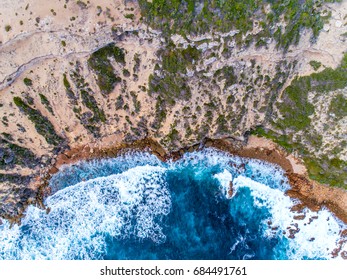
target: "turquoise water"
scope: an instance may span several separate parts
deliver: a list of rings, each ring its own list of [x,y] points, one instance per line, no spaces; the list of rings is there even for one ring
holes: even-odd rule
[[[305,218],[301,221],[293,218],[299,214],[289,211],[297,202],[284,195],[289,186],[282,170],[275,166],[260,161],[237,158],[213,149],[206,149],[201,151],[187,154],[181,159],[175,162],[161,162],[153,155],[143,152],[133,152],[117,158],[83,162],[62,168],[60,172],[53,176],[50,182],[53,193],[44,203],[52,210],[48,213],[35,207],[29,207],[20,227],[16,225],[11,228],[7,222],[0,226],[0,259],[7,259],[329,259],[339,240],[339,234],[345,226],[330,213],[324,209],[317,213],[304,209]],[[233,195],[228,197],[229,181],[233,181]],[[291,238],[291,232],[295,231],[295,237]]]

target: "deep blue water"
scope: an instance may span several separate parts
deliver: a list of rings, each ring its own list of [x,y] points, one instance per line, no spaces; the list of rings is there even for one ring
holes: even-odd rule
[[[50,184],[54,193],[44,203],[51,208],[50,214],[31,206],[21,224],[10,229],[6,221],[0,228],[0,258],[5,259],[181,259],[325,259],[331,258],[331,251],[337,247],[340,231],[346,227],[326,210],[322,210],[317,214],[304,209],[306,217],[302,220],[293,219],[296,214],[289,210],[297,202],[284,195],[284,191],[290,187],[280,168],[260,161],[237,158],[213,149],[207,149],[199,152],[187,153],[180,161],[164,163],[148,153],[134,152],[117,158],[78,163],[64,168],[51,179]],[[233,181],[233,196],[228,197],[229,181]],[[290,238],[290,230],[297,230],[294,238]],[[319,218],[311,219],[314,215]]]

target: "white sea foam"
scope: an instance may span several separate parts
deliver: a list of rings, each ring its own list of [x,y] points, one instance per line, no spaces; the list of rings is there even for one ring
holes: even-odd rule
[[[232,182],[233,178],[231,173],[228,170],[224,169],[223,172],[219,173],[213,176],[218,180],[219,180],[220,184],[222,188],[222,191],[226,198],[230,198],[229,196],[230,182]]]
[[[175,168],[179,165],[183,166],[188,165],[201,166],[202,164],[206,166],[214,166],[216,165],[229,166],[230,163],[240,164],[243,162],[241,158],[235,156],[231,156],[227,153],[213,148],[206,148],[202,150],[184,154],[182,158],[177,163],[172,163]]]
[[[6,222],[0,227],[0,258],[7,259],[95,259],[100,258],[106,250],[105,239],[106,235],[117,238],[149,238],[156,242],[163,242],[165,238],[161,228],[155,220],[170,212],[171,204],[170,196],[163,177],[164,168],[151,166],[139,166],[119,174],[99,178],[77,184],[59,191],[46,200],[46,205],[52,209],[48,215],[44,211],[30,206],[21,226],[15,225],[11,230]]]
[[[295,213],[289,211],[295,202],[283,193],[289,186],[281,169],[273,165],[256,160],[241,159],[213,149],[205,149],[201,151],[186,154],[177,162],[162,163],[155,157],[147,153],[138,153],[104,161],[81,162],[76,166],[67,166],[50,182],[57,185],[57,192],[46,200],[46,205],[52,209],[49,214],[35,207],[29,207],[21,226],[15,225],[10,229],[7,221],[0,227],[0,259],[99,259],[106,251],[106,236],[120,239],[125,238],[150,239],[158,243],[165,241],[165,237],[159,224],[161,217],[169,214],[171,207],[171,199],[165,180],[165,172],[169,169],[179,169],[194,166],[195,176],[204,179],[204,172],[215,165],[220,172],[213,176],[220,182],[222,193],[227,196],[229,188],[229,182],[233,180],[233,197],[242,188],[247,188],[251,191],[255,207],[268,210],[271,217],[271,226],[267,226],[268,220],[261,221],[264,237],[285,239],[291,249],[287,251],[287,257],[291,259],[314,258],[331,258],[331,251],[337,247],[340,232],[343,226],[330,212],[324,209],[317,213],[305,209],[303,221],[294,219]],[[241,235],[230,248],[231,253],[240,246],[247,249],[247,241]],[[294,239],[289,238],[291,230],[298,229]],[[250,249],[243,258],[250,258],[254,256]],[[67,187],[61,181],[76,182]],[[343,250],[347,250],[345,243]]]
[[[202,150],[184,154],[183,158],[176,162],[171,162],[171,168],[178,168],[179,166],[184,167],[188,165],[191,165],[199,167],[199,172],[204,172],[204,169],[200,167],[203,165],[207,167],[215,166],[219,166],[228,171],[234,175],[244,175],[251,178],[255,181],[265,184],[271,187],[283,190],[286,190],[290,187],[287,179],[284,175],[284,171],[279,166],[259,160],[255,159],[242,158],[237,156],[234,156],[222,151],[212,148],[206,148]]]
[[[264,184],[272,188],[279,189],[283,191],[289,189],[289,184],[287,179],[284,175],[284,171],[277,165],[258,160],[254,159],[247,159],[247,165],[248,169],[246,172],[246,176],[257,182]]]
[[[340,238],[339,234],[344,225],[338,220],[328,211],[324,209],[316,213],[306,209],[305,212],[305,218],[301,220],[294,219],[295,213],[290,211],[291,207],[295,204],[294,200],[285,195],[282,190],[270,188],[269,186],[256,182],[249,178],[243,176],[239,176],[233,180],[233,187],[235,192],[244,187],[249,188],[254,199],[254,205],[259,208],[266,207],[271,215],[271,228],[264,230],[264,236],[270,237],[283,235],[288,239],[290,250],[287,250],[287,257],[290,259],[319,258],[329,259],[332,257],[331,252],[335,249]],[[290,234],[290,230],[298,230],[295,234],[293,239],[289,238]],[[263,220],[264,229],[267,225],[268,220]]]
[[[155,156],[147,152],[142,152],[136,151],[130,152],[121,155],[116,158],[103,159],[99,159],[84,161],[83,160],[73,164],[62,165],[58,173],[54,174],[50,180],[50,185],[53,194],[54,193],[59,190],[86,180],[120,173],[137,166],[142,166],[146,165],[155,166],[163,166],[164,164]]]

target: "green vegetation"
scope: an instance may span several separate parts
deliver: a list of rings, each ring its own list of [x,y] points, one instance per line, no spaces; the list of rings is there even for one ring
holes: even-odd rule
[[[79,0],[75,3],[82,9],[86,9],[87,8],[87,4],[82,1]]]
[[[310,178],[332,186],[346,187],[347,175],[346,171],[347,167],[347,162],[343,161],[338,158],[338,149],[330,154],[317,157],[306,147],[309,147],[319,151],[322,145],[322,136],[317,134],[310,129],[311,121],[310,117],[314,112],[314,107],[308,100],[308,92],[325,95],[330,91],[347,88],[347,55],[346,53],[340,65],[337,69],[326,68],[321,72],[294,79],[291,84],[283,92],[281,102],[275,103],[282,117],[270,120],[274,130],[257,127],[250,133],[269,138],[283,147],[289,152],[297,151],[305,162]],[[342,94],[338,94],[332,100],[329,107],[329,113],[333,113],[338,119],[347,116],[347,100]],[[302,136],[298,136],[299,131]],[[296,132],[296,138],[293,137]]]
[[[278,107],[282,115],[283,119],[279,120],[277,124],[281,129],[289,128],[298,131],[307,127],[310,125],[310,120],[309,116],[314,113],[314,109],[313,105],[308,102],[307,97],[308,93],[311,89],[311,81],[309,77],[303,77],[299,78],[295,78],[289,87],[286,88],[283,94],[283,103],[278,103]]]
[[[123,71],[124,78],[125,77],[130,77],[130,72],[128,70],[124,68]]]
[[[194,47],[189,46],[185,49],[179,49],[177,48],[173,45],[169,45],[167,49],[166,48],[162,54],[162,56],[163,70],[167,71],[171,73],[181,73],[185,74],[186,72],[186,68],[191,68],[194,63],[194,62],[198,60],[200,56],[200,51],[198,50]]]
[[[3,169],[7,167],[11,167],[15,164],[16,165],[20,165],[24,166],[33,167],[36,165],[39,160],[38,159],[32,151],[26,148],[19,146],[4,139],[0,137],[0,169]]]
[[[30,105],[34,105],[34,98],[29,95],[28,93],[24,93],[24,98],[26,102]]]
[[[52,115],[54,115],[54,113],[50,103],[48,99],[44,95],[40,93],[39,95],[40,97],[41,102]]]
[[[267,130],[260,126],[251,131],[251,134],[260,136],[268,138],[272,140],[284,148],[291,153],[295,151],[299,152],[304,161],[309,174],[310,178],[324,184],[329,184],[327,185],[346,188],[347,173],[345,171],[347,168],[347,162],[341,160],[335,157],[330,158],[327,156],[321,156],[318,158],[314,157],[305,147],[300,141],[293,142],[291,136],[283,135],[278,134],[271,130]],[[314,143],[314,141],[310,141],[314,145],[318,145],[319,148],[321,143]],[[315,137],[319,139],[319,135]]]
[[[170,145],[176,141],[178,141],[180,139],[178,130],[175,127],[176,124],[175,123],[171,125],[170,131],[163,140],[162,142]]]
[[[160,95],[157,97],[157,101],[155,106],[156,112],[155,120],[154,121],[152,125],[153,128],[155,129],[159,129],[161,125],[161,124],[166,118],[166,105],[162,97]]]
[[[163,97],[166,103],[172,106],[176,103],[176,99],[189,100],[191,96],[191,92],[186,78],[176,75],[172,75],[168,74],[162,78],[155,76],[151,75],[149,81],[149,90],[151,94],[156,93]]]
[[[133,14],[125,14],[124,16],[125,18],[133,20],[135,17],[135,15]]]
[[[7,116],[3,116],[2,118],[2,122],[4,125],[4,126],[8,127],[8,121],[9,123]]]
[[[75,68],[70,74],[71,80],[75,87],[78,91],[76,94],[72,92],[70,83],[67,78],[65,73],[63,82],[68,93],[71,97],[74,105],[73,110],[75,116],[79,119],[81,124],[95,137],[100,137],[100,131],[101,123],[106,123],[106,116],[103,110],[99,108],[98,104],[95,98],[95,94],[89,86],[81,72],[81,63],[78,61],[76,61]],[[82,106],[78,106],[81,99],[82,104],[89,110],[84,110]]]
[[[26,86],[32,86],[33,85],[32,80],[28,78],[24,78],[23,81]]]
[[[29,119],[35,126],[35,128],[39,134],[43,136],[46,139],[47,143],[51,144],[55,146],[62,144],[63,140],[55,131],[53,126],[52,123],[37,110],[34,109],[27,104],[19,97],[14,97],[13,100],[16,106],[21,109],[22,112],[27,115]]]
[[[251,134],[254,135],[265,137],[275,142],[284,148],[289,152],[293,152],[295,148],[299,148],[296,145],[291,143],[290,138],[288,135],[280,135],[271,130],[266,129],[261,126],[257,126],[255,129],[251,130]]]
[[[102,7],[100,6],[95,7],[97,8],[97,16],[101,16],[100,15],[102,12]]]
[[[226,133],[228,132],[228,128],[227,121],[224,115],[219,115],[216,121],[217,125],[217,132],[220,133]]]
[[[237,0],[233,1],[227,0],[154,0],[150,2],[146,0],[139,0],[142,16],[145,21],[154,28],[162,30],[167,35],[178,33],[184,36],[186,33],[196,34],[200,34],[211,31],[229,32],[231,30],[237,30],[241,31],[236,36],[238,40],[242,40],[242,36],[254,28],[254,21],[258,21],[262,30],[258,35],[249,37],[248,45],[252,39],[259,46],[266,45],[267,38],[275,38],[279,46],[286,50],[290,45],[298,43],[300,35],[302,29],[310,29],[312,32],[312,38],[316,39],[326,19],[321,17],[319,10],[323,2],[333,2],[330,0],[320,0],[316,1],[310,0],[281,0],[277,1],[269,0]],[[280,23],[283,18],[287,25],[282,31],[281,27],[275,28],[276,24]],[[267,14],[265,7],[270,3],[270,10]]]
[[[152,96],[157,96],[156,111],[156,117],[152,126],[157,129],[161,126],[162,121],[164,121],[166,117],[166,111],[170,107],[175,105],[177,100],[183,100],[188,101],[191,97],[191,91],[188,84],[188,78],[184,75],[187,71],[186,68],[192,68],[193,66],[200,57],[200,51],[193,47],[189,46],[185,49],[176,48],[172,41],[166,48],[159,51],[158,55],[162,57],[162,66],[157,64],[154,68],[162,74],[158,75],[156,71],[154,75],[150,75],[149,80],[148,93]]]
[[[141,62],[140,55],[137,53],[134,54],[134,59],[135,63],[133,68],[133,72],[136,73],[137,73],[140,67]]]
[[[137,98],[137,94],[134,92],[130,92],[130,93],[132,97],[133,105],[134,105],[135,113],[139,113],[141,108],[141,104],[139,100]]]
[[[109,59],[112,57],[116,60],[115,61],[125,66],[125,57],[124,50],[118,47],[113,43],[111,43],[93,53],[88,60],[88,64],[91,69],[96,73],[97,77],[97,83],[100,89],[103,94],[109,94],[114,88],[116,84],[121,82],[121,78],[114,73],[114,69]]]
[[[214,73],[214,79],[215,77],[217,81],[220,82],[224,79],[225,79],[225,88],[227,88],[236,83],[237,81],[237,77],[234,73],[233,67],[231,66],[224,66],[224,67],[218,70]]]
[[[347,174],[345,171],[347,168],[347,162],[341,160],[335,157],[330,159],[326,156],[323,156],[319,158],[309,157],[311,156],[306,156],[304,159],[305,164],[309,172],[310,178],[322,183],[334,186],[345,188],[347,189],[346,184],[347,178]]]
[[[316,72],[320,67],[321,67],[322,63],[317,61],[310,61],[309,63]]]
[[[7,140],[12,141],[14,140],[11,134],[4,132],[1,133]]]
[[[310,120],[309,116],[314,113],[314,106],[308,102],[307,98],[309,91],[314,91],[320,93],[341,89],[347,87],[347,55],[346,53],[340,65],[337,69],[327,68],[318,73],[311,74],[313,75],[296,78],[292,81],[291,85],[284,90],[282,98],[282,102],[277,104],[278,107],[283,117],[276,124],[280,129],[290,128],[295,131],[302,130],[310,125]]]
[[[66,93],[69,99],[72,103],[73,105],[77,105],[77,97],[76,97],[74,92],[72,90],[70,83],[67,78],[66,73],[64,73],[63,76],[63,83],[65,87],[66,91]]]
[[[122,96],[123,95],[119,95],[116,100],[116,110],[122,109],[124,104],[124,100]]]
[[[92,111],[94,115],[92,120],[90,121],[93,122],[95,121],[98,122],[100,121],[104,123],[106,120],[105,114],[104,114],[103,110],[99,109],[99,108],[95,99],[94,96],[93,96],[85,90],[81,90],[81,95],[83,103],[86,107]]]
[[[13,28],[9,25],[5,25],[5,31],[8,32]]]
[[[333,98],[330,104],[329,109],[329,113],[332,113],[339,119],[347,116],[347,100],[342,94],[338,94],[337,96]]]
[[[62,40],[61,43],[63,47],[66,47],[66,41],[64,40]]]

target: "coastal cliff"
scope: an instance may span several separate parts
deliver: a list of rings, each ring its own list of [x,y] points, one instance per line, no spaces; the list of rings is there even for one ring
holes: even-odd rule
[[[310,203],[327,206],[346,222],[346,199],[336,203],[337,198],[346,197],[347,175],[347,147],[346,143],[347,119],[347,57],[346,53],[347,13],[347,2],[327,3],[332,1],[305,1],[304,6],[295,0],[283,8],[278,4],[236,1],[240,5],[220,7],[213,1],[178,1],[179,5],[163,5],[158,1],[54,1],[44,6],[40,1],[4,1],[1,8],[0,55],[0,216],[4,218],[20,217],[28,204],[42,204],[42,198],[49,192],[45,188],[45,183],[52,172],[57,171],[59,164],[71,162],[70,158],[81,159],[80,152],[86,147],[85,159],[105,155],[115,147],[138,147],[137,143],[150,139],[157,143],[151,150],[163,157],[188,147],[205,145],[207,139],[227,139],[234,148],[232,152],[241,156],[256,157],[281,165],[285,170],[289,165],[288,176],[293,185],[292,195]],[[262,146],[248,141],[255,135],[277,142],[276,148],[261,150]],[[294,170],[290,162],[300,160],[304,169]],[[338,195],[322,199],[322,188]],[[311,186],[312,191],[300,190],[299,185]],[[235,11],[245,16],[238,18],[231,17]],[[271,155],[270,151],[281,151],[282,155]]]

